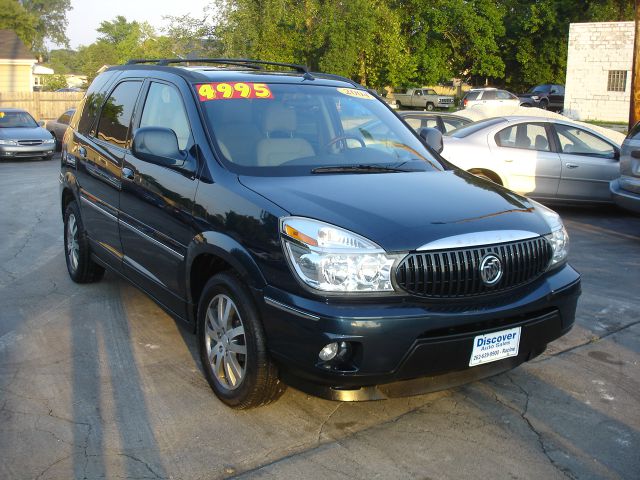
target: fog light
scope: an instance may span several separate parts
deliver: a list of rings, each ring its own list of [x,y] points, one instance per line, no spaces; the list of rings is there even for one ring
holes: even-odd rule
[[[329,361],[333,359],[338,354],[339,347],[337,342],[333,342],[328,344],[321,350],[319,354],[319,358],[323,361]]]

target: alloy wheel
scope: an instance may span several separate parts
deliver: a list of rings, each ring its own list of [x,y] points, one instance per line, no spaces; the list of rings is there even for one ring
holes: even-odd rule
[[[73,213],[69,215],[67,223],[67,253],[69,264],[74,272],[78,269],[79,254],[78,231],[78,227],[75,216]]]

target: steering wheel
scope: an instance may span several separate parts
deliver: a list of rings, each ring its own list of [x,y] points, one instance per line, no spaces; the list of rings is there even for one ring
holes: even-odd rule
[[[362,148],[366,148],[366,145],[364,141],[361,137],[353,135],[341,135],[336,137],[335,137],[328,142],[325,146],[325,148],[328,148],[340,141],[351,139],[355,140],[360,143],[360,144]]]

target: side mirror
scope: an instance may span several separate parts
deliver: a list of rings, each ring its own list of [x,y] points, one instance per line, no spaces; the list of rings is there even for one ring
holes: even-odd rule
[[[424,140],[427,145],[438,153],[442,152],[444,147],[443,142],[443,135],[438,129],[434,128],[420,128],[418,132],[419,136]]]
[[[175,133],[172,129],[160,127],[143,127],[134,132],[131,151],[134,156],[145,161],[167,167],[178,167],[184,164],[184,156],[179,149],[177,137]]]

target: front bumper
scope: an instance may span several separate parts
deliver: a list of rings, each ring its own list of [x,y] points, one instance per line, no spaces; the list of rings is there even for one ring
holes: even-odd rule
[[[26,158],[53,155],[55,148],[55,143],[51,144],[44,144],[31,146],[11,145],[0,145],[0,158]]]
[[[351,301],[347,303],[325,302],[291,295],[271,287],[266,288],[260,306],[271,354],[278,364],[281,376],[286,383],[317,396],[339,400],[367,400],[427,392],[447,388],[508,370],[540,354],[548,344],[570,330],[574,322],[577,300],[580,294],[580,276],[572,267],[566,265],[513,294],[491,301],[481,299],[473,303],[466,302],[430,303],[405,298],[389,297],[389,301]],[[518,356],[470,368],[469,361],[475,336],[518,326],[523,328]],[[334,341],[345,341],[352,345],[352,361],[347,365],[332,366],[321,362],[317,356],[323,346]]]
[[[636,213],[640,213],[640,194],[623,189],[620,184],[620,179],[615,179],[610,182],[610,190],[615,203],[622,208]],[[640,181],[635,179],[634,177],[634,181]]]

